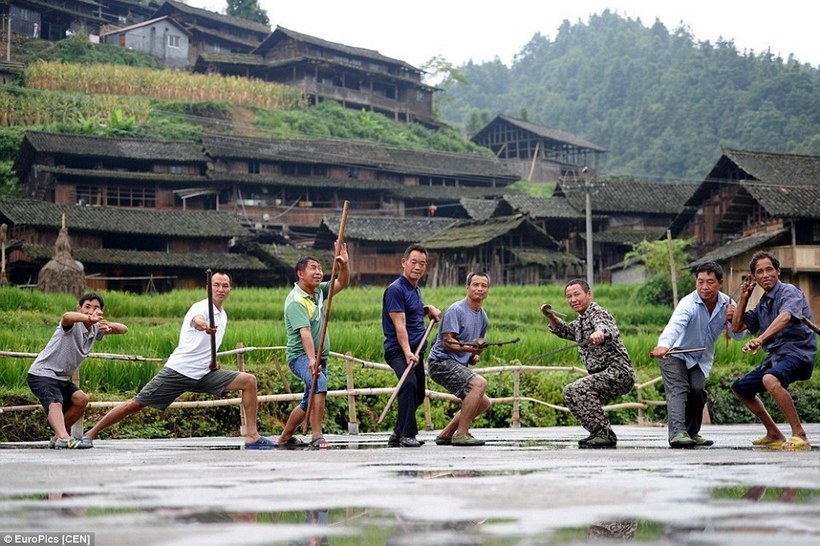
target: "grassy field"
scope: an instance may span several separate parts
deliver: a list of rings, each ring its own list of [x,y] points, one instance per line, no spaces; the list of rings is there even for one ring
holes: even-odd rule
[[[516,363],[583,367],[576,350],[569,350],[541,359],[540,354],[570,344],[549,333],[538,305],[548,303],[573,318],[559,286],[505,286],[492,288],[485,307],[491,320],[487,338],[495,341],[521,337],[519,343],[488,349],[482,357],[482,367]],[[136,355],[165,359],[176,346],[181,320],[191,303],[206,296],[204,291],[187,290],[155,295],[141,295],[113,292],[105,293],[107,318],[127,324],[130,330],[126,336],[110,336],[95,346],[95,352]],[[13,288],[0,288],[0,312],[3,318],[0,333],[0,350],[33,353],[39,352],[51,336],[62,313],[77,305],[70,295],[50,295]],[[382,363],[381,302],[383,287],[351,288],[335,297],[329,329],[331,350]],[[636,369],[639,383],[659,376],[655,362],[648,356],[672,311],[670,307],[635,304],[636,287],[602,285],[595,290],[595,300],[614,314]],[[222,350],[232,349],[240,342],[247,347],[283,346],[285,341],[281,307],[290,287],[264,289],[236,287],[225,306],[230,318]],[[121,399],[134,395],[163,364],[90,359],[81,366],[81,387],[98,399]],[[752,356],[742,353],[740,342],[718,341],[715,367],[709,380],[714,422],[751,421],[751,416],[731,397],[730,382],[762,360],[763,353]],[[24,381],[31,358],[0,358],[0,393],[5,399],[4,405],[36,402]],[[286,389],[272,359],[284,362],[283,350],[249,352],[245,358],[247,370],[257,375],[261,394],[283,393]],[[526,374],[522,380],[522,394],[554,404],[562,404],[561,389],[578,375],[563,372]],[[522,424],[544,426],[574,423],[571,416],[534,404],[522,409]],[[357,388],[394,386],[396,377],[385,371],[361,369],[354,374]],[[372,429],[387,397],[364,397],[359,408],[360,430]],[[463,288],[423,289],[425,301],[442,309],[464,296]],[[818,379],[796,385],[798,405],[818,408]],[[346,430],[346,399],[329,399],[330,430]],[[510,416],[510,405],[497,405],[477,423],[481,426],[506,426]],[[489,376],[491,397],[512,395],[512,377],[508,373]],[[280,426],[291,405],[275,404],[259,415],[271,430]],[[330,389],[344,389],[345,380],[341,361],[335,358],[331,363]],[[441,427],[455,406],[444,401],[434,404],[434,421]],[[126,434],[168,435],[178,433],[178,427],[167,430],[153,422],[150,434],[143,428]],[[634,422],[636,415],[634,409],[614,412],[613,422]],[[658,384],[646,389],[645,399],[663,399],[662,385]],[[648,418],[659,421],[666,417],[664,408],[649,411]],[[236,365],[236,356],[220,357],[220,363],[229,369]],[[290,389],[297,392],[301,388],[284,366]],[[635,391],[617,401],[635,401]],[[4,436],[3,422],[0,418],[0,436]]]

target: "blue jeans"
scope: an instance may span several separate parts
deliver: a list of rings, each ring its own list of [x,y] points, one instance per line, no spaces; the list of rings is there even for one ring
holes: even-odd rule
[[[313,379],[309,369],[307,355],[303,354],[288,362],[289,369],[306,384],[303,397],[300,403],[300,407],[305,411],[307,410],[309,396]],[[321,362],[320,372],[317,378],[315,393],[327,393],[327,378],[326,371],[327,361],[323,359]]]

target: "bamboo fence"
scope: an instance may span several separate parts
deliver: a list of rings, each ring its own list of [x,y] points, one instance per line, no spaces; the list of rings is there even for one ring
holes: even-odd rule
[[[569,372],[584,375],[589,374],[585,369],[573,366],[553,366],[523,365],[518,361],[509,364],[497,366],[477,367],[473,369],[482,375],[511,373],[513,377],[513,392],[511,396],[489,398],[493,404],[512,404],[510,427],[517,428],[521,427],[520,412],[522,401],[545,406],[557,411],[570,412],[566,407],[523,395],[521,391],[521,374],[547,372]],[[335,361],[342,361],[345,369],[346,389],[327,391],[327,397],[348,397],[348,433],[358,434],[358,422],[356,404],[356,396],[390,396],[396,386],[382,387],[355,388],[354,368],[388,371],[393,377],[393,370],[387,364],[368,361],[354,357],[351,353],[339,353],[331,351],[328,366]],[[665,400],[647,400],[643,398],[642,390],[662,380],[659,376],[634,386],[637,391],[637,401],[614,404],[604,406],[605,411],[636,409],[638,413],[637,421],[640,426],[646,423],[645,412],[649,407],[666,405]],[[303,392],[292,393],[286,376],[274,354],[273,361],[288,392],[279,394],[258,395],[258,403],[301,401]],[[237,405],[241,408],[241,392],[239,397],[210,400],[173,402],[169,408],[202,408]],[[240,341],[236,349],[218,352],[218,356],[237,355],[237,370],[245,371],[244,355],[249,352],[262,351],[282,352],[287,348],[283,346],[255,347],[244,347]],[[424,413],[426,430],[434,430],[430,408],[430,399],[459,402],[458,398],[451,394],[426,388],[425,392]],[[163,358],[150,358],[141,356],[104,353],[91,353],[87,358],[144,362],[164,362]],[[0,407],[0,413],[16,411],[35,411],[41,408],[40,404],[23,405]],[[37,353],[0,351],[0,357],[19,358],[35,358]],[[99,401],[89,403],[88,408],[109,408],[119,405],[124,401]],[[82,432],[82,418],[71,430]],[[241,416],[241,431],[244,435],[245,419],[244,412]],[[79,376],[75,374],[73,380],[79,383]]]

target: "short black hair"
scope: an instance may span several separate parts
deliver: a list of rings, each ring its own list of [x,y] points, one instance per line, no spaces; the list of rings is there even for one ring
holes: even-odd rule
[[[590,292],[591,290],[590,286],[586,280],[578,278],[569,280],[565,286],[564,290],[566,293],[566,289],[573,285],[577,285],[581,286],[582,290],[585,292]]]
[[[226,276],[228,278],[231,285],[232,287],[233,283],[232,276],[226,271],[220,270],[216,270],[211,272],[211,279],[214,275],[218,275],[217,274]]]
[[[87,293],[83,295],[79,298],[78,304],[81,308],[85,302],[93,300],[98,300],[100,304],[100,308],[104,310],[104,305],[105,305],[103,297],[97,293]]]
[[[722,281],[724,276],[724,272],[721,266],[717,263],[713,261],[701,263],[697,268],[695,273],[696,277],[700,272],[712,272],[715,276],[718,281]]]
[[[766,251],[757,251],[752,257],[749,264],[750,267],[750,271],[753,275],[755,273],[756,263],[761,259],[768,258],[771,262],[775,269],[780,270],[780,263],[778,259],[772,254]]]
[[[313,256],[307,255],[302,255],[298,260],[295,266],[294,272],[298,276],[299,271],[304,271],[307,267],[309,262],[313,261],[321,265],[321,263],[318,259]]]

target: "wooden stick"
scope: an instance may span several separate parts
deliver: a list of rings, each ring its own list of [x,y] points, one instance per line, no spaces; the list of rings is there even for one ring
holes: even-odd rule
[[[216,359],[216,346],[215,331],[212,330],[215,328],[213,299],[212,276],[212,270],[208,268],[206,272],[207,284],[208,310],[209,322],[209,326],[212,331],[210,335],[211,359],[209,367],[210,370],[217,370],[219,366]]]
[[[306,429],[309,421],[313,405],[313,401],[317,384],[318,378],[321,368],[321,361],[324,344],[327,332],[327,328],[330,315],[335,283],[338,271],[337,264],[337,260],[344,244],[344,237],[349,211],[349,201],[345,200],[343,206],[336,246],[328,290],[328,296],[325,304],[325,311],[320,331],[318,346],[316,348],[316,360],[317,364],[316,369],[312,375],[312,380],[310,388],[306,413],[306,418],[303,424],[303,434]]]
[[[804,324],[812,330],[817,334],[820,335],[820,327],[816,324],[806,317],[805,316],[801,318],[801,322]]]
[[[416,359],[416,364],[407,366],[398,383],[395,389],[391,395],[378,420],[377,419],[377,424],[381,424],[390,408],[393,402],[397,397],[400,390],[408,377],[410,372],[419,362],[420,353],[436,321],[432,320],[431,319],[414,353]]]

